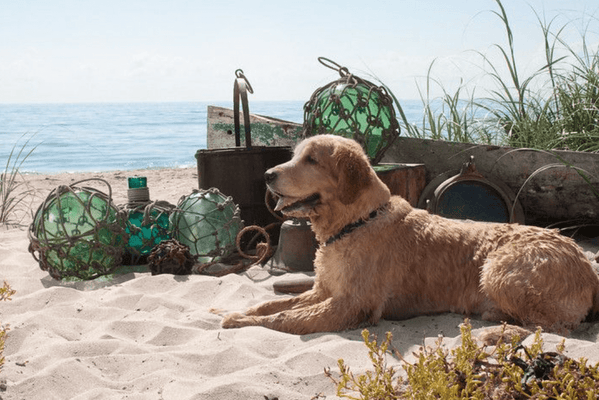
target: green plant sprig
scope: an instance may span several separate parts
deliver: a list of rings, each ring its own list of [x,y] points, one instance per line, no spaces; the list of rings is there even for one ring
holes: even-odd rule
[[[7,326],[1,326],[0,329],[0,373],[2,370],[2,368],[5,362],[5,358],[3,354],[5,343],[6,338],[9,327]],[[0,301],[4,301],[11,300],[11,296],[17,292],[11,288],[5,280],[2,287],[0,287]]]
[[[392,344],[392,336],[389,331],[380,346],[375,338],[371,341],[369,331],[363,330],[362,336],[374,369],[358,375],[353,374],[342,358],[338,362],[340,376],[336,379],[328,368],[325,373],[337,386],[337,396],[357,400],[408,399],[418,400],[439,399],[449,400],[482,399],[522,400],[527,399],[595,399],[599,394],[599,363],[590,366],[584,357],[577,361],[563,355],[565,349],[564,340],[557,348],[557,352],[544,353],[541,329],[536,331],[531,345],[527,347],[522,345],[518,336],[513,336],[508,344],[501,338],[489,353],[487,347],[478,345],[472,335],[470,322],[466,320],[461,326],[461,345],[451,350],[444,348],[442,338],[438,339],[433,347],[422,347],[416,355],[418,360],[410,364],[396,352],[395,353],[402,362],[406,378],[396,377],[397,370],[386,363],[386,357]]]

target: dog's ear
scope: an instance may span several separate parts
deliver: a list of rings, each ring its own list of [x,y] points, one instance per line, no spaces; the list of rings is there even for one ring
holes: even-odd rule
[[[370,165],[366,157],[361,149],[343,146],[337,146],[333,155],[339,175],[339,199],[344,204],[350,204],[357,199],[361,191],[365,189],[370,183]]]

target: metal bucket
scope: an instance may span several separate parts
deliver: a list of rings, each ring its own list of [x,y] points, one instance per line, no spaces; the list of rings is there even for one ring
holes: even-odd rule
[[[291,159],[292,151],[290,147],[260,147],[251,145],[251,132],[247,91],[253,93],[251,86],[241,70],[237,70],[234,88],[234,115],[236,147],[224,149],[198,150],[196,154],[199,185],[200,189],[218,188],[222,193],[233,198],[234,202],[239,205],[242,218],[246,226],[251,225],[259,225],[263,227],[276,220],[266,208],[265,201],[266,185],[264,179],[264,174],[266,170]],[[241,146],[239,101],[241,97],[243,110],[245,137],[245,147]]]
[[[254,147],[250,149],[238,147],[236,148],[205,150],[198,150],[195,155],[197,163],[199,187],[204,190],[215,186],[224,194],[233,198],[234,202],[239,205],[242,218],[246,226],[251,225],[265,226],[270,223],[276,221],[265,206],[265,199],[266,185],[264,179],[264,172],[268,169],[290,160],[292,155],[291,147]]]
[[[285,272],[308,271],[314,271],[314,267],[313,263],[318,245],[314,232],[312,231],[310,222],[302,219],[293,219],[284,221],[281,227],[279,240],[276,252],[272,258],[266,264],[272,274],[280,274]]]

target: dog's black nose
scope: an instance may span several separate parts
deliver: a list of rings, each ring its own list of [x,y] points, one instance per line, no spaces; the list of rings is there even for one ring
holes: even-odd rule
[[[264,175],[265,180],[267,184],[271,183],[275,180],[277,176],[276,172],[274,172],[270,170],[268,170]]]

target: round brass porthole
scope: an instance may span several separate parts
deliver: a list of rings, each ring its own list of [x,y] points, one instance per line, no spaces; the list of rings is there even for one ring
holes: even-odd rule
[[[515,197],[511,191],[504,183],[489,175],[484,176],[476,170],[473,157],[465,164],[460,172],[449,171],[432,180],[425,188],[419,200],[418,207],[426,209],[430,212],[449,218],[491,222],[511,222],[524,223],[524,213],[519,201],[514,205]]]

